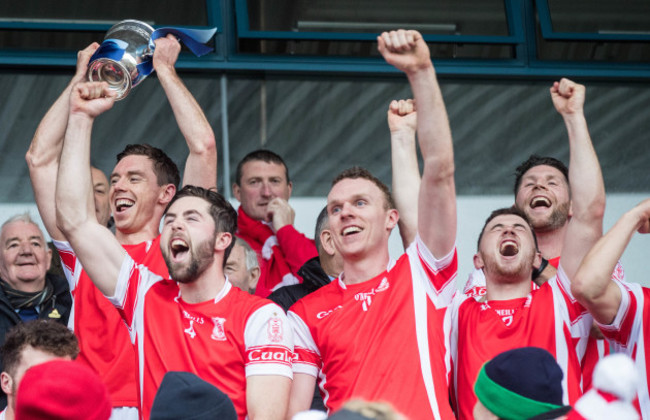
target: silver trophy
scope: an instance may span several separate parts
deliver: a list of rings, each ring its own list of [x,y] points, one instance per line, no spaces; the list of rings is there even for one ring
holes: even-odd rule
[[[154,29],[146,23],[136,20],[124,20],[112,26],[106,34],[103,42],[89,65],[87,74],[89,81],[103,81],[108,83],[109,87],[117,93],[116,101],[127,96],[131,89],[144,80],[147,74],[142,74],[137,65],[150,61],[153,55],[153,51],[150,47],[150,40]]]

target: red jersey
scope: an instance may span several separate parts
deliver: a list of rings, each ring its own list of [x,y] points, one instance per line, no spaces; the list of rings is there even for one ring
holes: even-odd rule
[[[454,419],[449,400],[447,376],[449,361],[443,324],[445,309],[454,294],[457,271],[457,256],[455,250],[441,260],[436,260],[418,237],[397,262],[392,261],[386,271],[374,278],[358,284],[347,285],[338,279],[303,298],[291,307],[289,317],[293,327],[295,343],[294,372],[320,377],[320,386],[325,404],[330,412],[338,409],[350,398],[387,401],[409,419]]]
[[[94,285],[76,257],[68,242],[53,241],[60,254],[63,268],[69,283],[74,302],[69,324],[79,341],[80,353],[76,360],[94,369],[102,379],[109,393],[113,407],[138,407],[135,352],[130,340],[128,331],[121,317],[114,307]],[[124,248],[134,260],[149,267],[154,272],[166,276],[168,272],[159,247],[160,236],[153,240],[134,245],[123,245]]]
[[[615,318],[611,325],[599,325],[601,330],[612,346],[612,351],[625,353],[634,360],[639,376],[637,394],[638,400],[634,403],[644,419],[650,419],[650,399],[649,394],[650,362],[650,330],[648,326],[650,319],[650,289],[646,288],[634,283],[617,282],[622,294],[621,302]]]
[[[183,301],[177,283],[163,278],[150,272],[144,265],[136,265],[133,259],[126,257],[122,266],[114,296],[109,299],[117,308],[129,327],[131,339],[136,348],[141,396],[141,414],[148,420],[155,395],[165,373],[169,371],[184,371],[191,372],[216,386],[230,397],[240,419],[246,418],[246,377],[254,375],[280,375],[292,378],[291,361],[293,348],[291,331],[283,310],[269,301],[243,292],[226,281],[224,287],[214,299],[194,304]]]
[[[274,233],[268,224],[251,218],[246,214],[240,205],[238,212],[238,228],[236,236],[246,241],[257,254],[260,270],[260,275],[255,292],[257,296],[266,297],[272,292],[281,287],[301,283],[302,279],[297,273],[302,266],[309,260],[318,256],[315,242],[296,230],[293,225],[286,225]]]
[[[563,401],[566,404],[575,402],[581,394],[581,383],[580,356],[576,352],[574,340],[578,338],[588,336],[592,322],[592,318],[570,293],[570,283],[561,267],[556,276],[526,297],[510,300],[479,302],[469,296],[459,294],[447,311],[448,320],[451,324],[451,333],[450,341],[453,366],[452,395],[459,419],[471,419],[476,399],[473,389],[476,378],[482,365],[503,351],[525,346],[539,347],[547,350],[554,356],[564,372],[563,385],[564,394]]]

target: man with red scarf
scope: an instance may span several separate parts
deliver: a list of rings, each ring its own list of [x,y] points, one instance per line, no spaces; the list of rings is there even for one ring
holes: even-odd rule
[[[280,156],[268,150],[256,150],[245,156],[238,164],[236,172],[236,181],[233,185],[233,195],[241,204],[238,210],[238,228],[236,235],[246,241],[256,251],[261,269],[261,275],[254,294],[265,297],[280,287],[298,283],[302,281],[297,272],[304,263],[318,255],[314,242],[295,229],[293,225],[295,213],[288,203],[292,189],[287,167]]]

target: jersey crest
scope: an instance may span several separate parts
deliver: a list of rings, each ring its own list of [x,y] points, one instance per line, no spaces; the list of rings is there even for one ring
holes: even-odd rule
[[[269,341],[274,343],[278,343],[283,341],[283,325],[281,320],[277,316],[275,313],[274,315],[268,322],[267,332]]]
[[[214,325],[211,336],[211,339],[218,341],[226,341],[226,337],[224,325],[227,319],[218,317],[211,318]]]
[[[388,282],[387,278],[383,278],[378,287],[373,289],[369,292],[360,292],[355,295],[355,300],[362,302],[362,309],[367,312],[369,307],[372,303],[372,297],[378,293],[386,291],[390,287],[390,283]]]

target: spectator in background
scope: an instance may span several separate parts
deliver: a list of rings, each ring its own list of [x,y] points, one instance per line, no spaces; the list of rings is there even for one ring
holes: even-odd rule
[[[296,230],[293,225],[295,214],[288,202],[291,195],[292,185],[286,165],[280,156],[268,150],[256,150],[246,155],[237,165],[235,181],[232,187],[233,194],[240,203],[238,211],[238,229],[236,235],[246,241],[256,251],[261,269],[261,275],[256,288],[256,294],[266,298],[271,292],[281,287],[301,283],[298,272],[306,261],[318,255],[314,242]]]
[[[260,276],[260,269],[256,253],[252,249],[247,242],[240,238],[235,237],[233,248],[228,258],[224,271],[227,276],[230,283],[238,288],[251,294],[255,294],[255,289]]]
[[[46,273],[51,263],[52,254],[47,245],[41,230],[28,214],[20,214],[7,219],[0,229],[0,345],[4,342],[5,336],[11,328],[23,322],[38,319],[50,319],[67,326],[72,303],[68,285],[64,278]],[[1,407],[6,406],[6,395],[2,394]]]
[[[0,415],[0,420],[13,420],[15,416],[17,390],[25,372],[32,366],[58,358],[72,360],[76,358],[79,352],[77,340],[73,333],[66,327],[54,321],[48,320],[37,320],[19,324],[6,333],[4,344],[1,349],[2,359],[4,367],[0,377],[2,389],[7,396],[8,402],[7,408]],[[67,389],[70,379],[66,374],[65,379],[61,379],[61,389]]]

